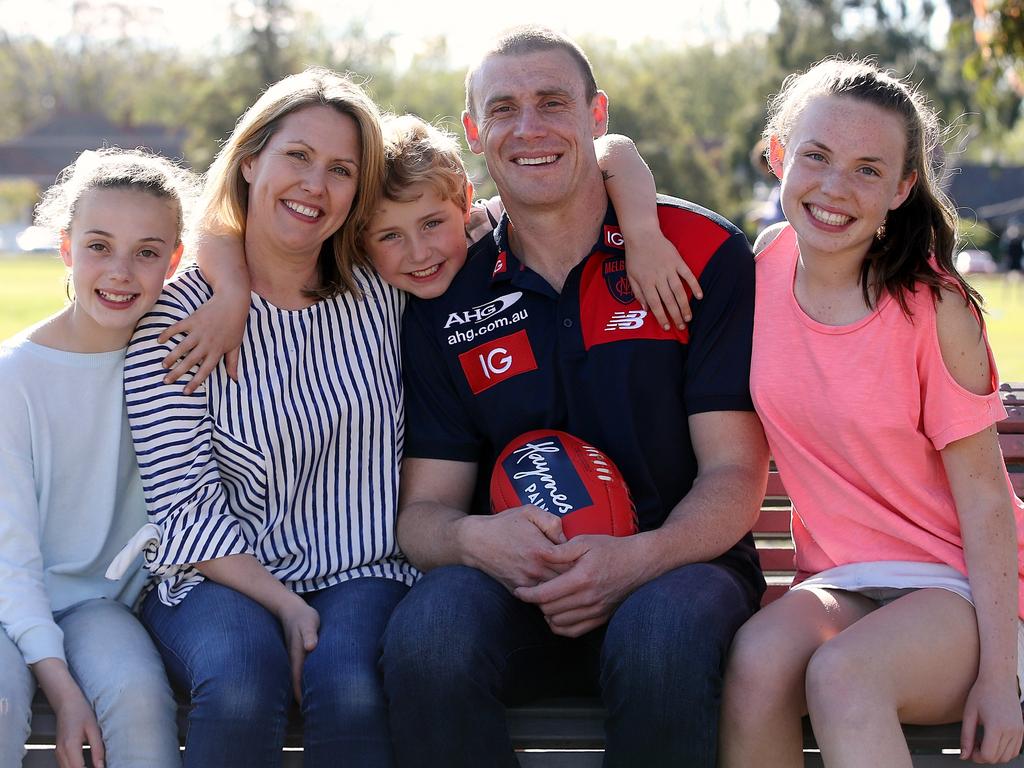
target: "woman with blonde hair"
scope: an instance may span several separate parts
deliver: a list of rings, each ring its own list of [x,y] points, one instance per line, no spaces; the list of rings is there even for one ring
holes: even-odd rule
[[[252,294],[235,382],[221,365],[191,394],[165,380],[163,360],[180,336],[162,344],[161,332],[193,312],[213,293],[199,269],[187,270],[165,290],[153,311],[141,321],[129,348],[125,374],[127,405],[154,534],[146,550],[147,567],[159,582],[143,603],[141,616],[155,638],[173,682],[192,696],[185,766],[262,766],[279,764],[291,695],[302,704],[306,766],[392,764],[384,700],[376,668],[379,638],[392,609],[414,579],[415,571],[400,557],[394,535],[403,408],[398,351],[400,295],[357,261],[355,238],[379,198],[384,165],[377,107],[355,83],[327,69],[310,69],[272,85],[242,117],[210,169],[204,201],[205,223],[243,239]]]

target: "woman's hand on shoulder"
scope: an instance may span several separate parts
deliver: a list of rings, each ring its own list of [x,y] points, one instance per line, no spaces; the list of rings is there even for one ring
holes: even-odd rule
[[[504,212],[504,208],[499,195],[488,199],[472,202],[466,224],[467,242],[471,245],[493,232],[496,222],[500,220]]]
[[[1022,716],[1021,704],[1012,681],[1006,679],[990,680],[980,676],[968,694],[964,712],[961,739],[961,759],[984,764],[1005,763],[1020,754],[1024,733],[1024,720]],[[983,729],[982,739],[978,740],[979,726]]]
[[[192,394],[206,379],[223,357],[229,375],[236,380],[239,349],[243,338],[250,304],[249,292],[222,290],[215,292],[210,299],[192,314],[165,329],[159,338],[159,343],[169,343],[175,335],[184,334],[183,338],[162,361],[162,365],[169,370],[164,382],[168,384],[173,383],[193,368],[199,367],[184,388],[185,394]]]

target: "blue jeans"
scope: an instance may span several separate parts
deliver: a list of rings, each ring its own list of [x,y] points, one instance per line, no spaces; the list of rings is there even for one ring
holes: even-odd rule
[[[505,705],[542,696],[599,692],[608,710],[605,767],[715,766],[723,665],[734,633],[757,608],[758,590],[730,568],[716,564],[694,564],[675,569],[635,590],[618,608],[607,626],[574,640],[553,636],[536,607],[516,600],[504,587],[479,570],[453,565],[428,572],[396,610],[385,632],[382,662],[397,760],[401,767],[518,766],[506,728]]]
[[[161,604],[154,590],[143,603],[142,617],[155,639],[173,683],[192,697],[185,757],[185,768],[280,766],[288,711],[293,697],[288,654],[279,622],[267,609],[235,590],[207,580],[194,587],[179,605],[171,607]],[[386,706],[378,669],[380,637],[393,609],[409,588],[391,579],[367,577],[355,579],[303,596],[320,614],[318,645],[306,658],[302,676],[304,763],[309,768],[324,766],[386,767],[393,765]]]
[[[64,634],[64,648],[69,670],[95,711],[106,751],[106,764],[112,768],[177,768],[181,766],[176,717],[177,709],[159,657],[144,629],[126,606],[110,599],[95,598],[54,613],[54,619]],[[21,765],[24,745],[30,730],[31,703],[36,686],[33,676],[20,651],[4,632],[0,630],[0,767],[9,768]]]

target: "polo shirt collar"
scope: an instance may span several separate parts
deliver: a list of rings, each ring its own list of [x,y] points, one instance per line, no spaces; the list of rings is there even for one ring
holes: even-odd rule
[[[497,253],[492,270],[491,283],[493,285],[504,282],[511,282],[515,273],[523,271],[525,267],[512,252],[509,237],[509,219],[505,212],[493,233],[493,237],[497,246]],[[624,243],[614,209],[609,200],[606,212],[597,241],[589,253],[600,252],[611,254],[620,254],[624,252]]]

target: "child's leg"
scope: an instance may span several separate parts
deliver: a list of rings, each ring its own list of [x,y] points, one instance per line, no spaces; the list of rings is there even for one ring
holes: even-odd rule
[[[309,768],[324,768],[341,764],[371,768],[386,768],[394,765],[383,680],[378,666],[382,636],[393,609],[409,589],[406,585],[391,579],[366,577],[351,580],[317,592],[308,602],[319,612],[321,621],[317,647],[307,656],[303,670],[304,764]]]
[[[855,766],[912,766],[910,757],[899,722],[926,724],[954,722],[961,718],[967,694],[977,678],[978,663],[978,631],[973,606],[957,594],[939,589],[924,589],[908,594],[868,615],[819,649],[808,664],[806,694],[813,726],[825,763],[831,768]]]
[[[855,594],[822,590],[796,590],[788,593],[753,616],[738,632],[731,648],[725,678],[721,717],[719,759],[724,768],[756,765],[762,768],[803,765],[801,717],[808,711],[804,695],[804,680],[808,662],[819,647],[874,609],[874,602]]]
[[[95,712],[101,730],[109,768],[135,767],[174,768],[181,766],[176,718],[176,707],[160,657],[145,629],[124,605],[110,599],[93,599],[56,614],[56,619],[64,634],[65,649],[69,668]]]
[[[31,703],[36,687],[33,677],[19,649],[1,629],[0,632],[0,766],[20,766],[24,752],[24,745],[30,732]]]

